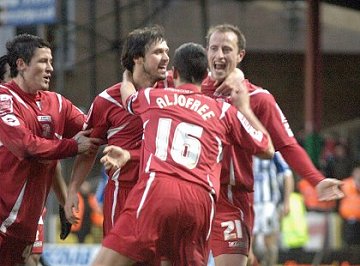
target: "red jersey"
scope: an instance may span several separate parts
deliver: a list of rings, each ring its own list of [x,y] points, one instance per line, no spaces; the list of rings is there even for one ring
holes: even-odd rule
[[[20,89],[14,81],[2,86],[0,85],[0,171],[0,231],[5,234],[20,239],[34,241],[39,218],[42,212],[51,185],[57,161],[53,159],[60,159],[77,155],[77,142],[73,139],[69,139],[82,128],[85,120],[85,115],[68,100],[57,93],[45,91],[40,91],[35,95],[27,94]]]
[[[130,114],[123,108],[120,91],[121,89],[121,83],[117,83],[104,91],[97,96],[93,102],[88,113],[86,124],[86,128],[92,128],[91,137],[99,138],[103,140],[109,145],[115,145],[127,150],[131,153],[131,161],[126,164],[122,169],[115,172],[107,173],[111,180],[117,180],[122,183],[126,182],[129,185],[134,185],[138,179],[139,171],[140,150],[143,131],[142,122],[140,118]],[[155,84],[155,88],[166,88],[169,86],[173,86],[173,77],[171,71],[167,71],[165,80],[160,81]]]
[[[303,177],[309,180],[312,184],[316,184],[324,178],[309,161],[304,161],[300,162],[294,155],[298,155],[299,157],[303,157],[304,152],[295,139],[286,118],[270,92],[260,87],[256,86],[245,80],[245,82],[250,94],[250,104],[253,111],[268,131],[276,151],[280,151],[291,168]],[[236,144],[224,151],[224,157],[221,175],[221,183],[224,185],[232,185],[234,189],[247,193],[252,192],[254,182],[252,164],[252,155]],[[249,213],[252,206],[252,196],[247,195],[243,198],[249,198],[250,202],[239,199],[241,206],[249,225],[252,225],[253,219]],[[215,90],[214,82],[209,75],[202,83],[202,92],[212,98]],[[293,150],[290,151],[287,147],[293,147]],[[225,98],[218,98],[223,100]]]
[[[93,128],[91,135],[93,137],[100,138],[110,145],[115,145],[127,150],[131,151],[132,157],[131,161],[119,170],[114,173],[107,173],[111,179],[108,180],[117,180],[128,183],[135,184],[138,178],[139,170],[139,150],[141,145],[142,133],[142,123],[141,119],[128,113],[123,107],[121,103],[121,94],[120,96],[121,83],[118,83],[105,90],[96,97],[91,106],[88,115],[86,123],[88,128]]]
[[[218,196],[221,155],[222,157],[223,146],[236,143],[250,154],[255,154],[265,151],[268,147],[268,139],[262,132],[254,129],[240,112],[226,102],[219,103],[201,93],[194,85],[187,84],[175,89],[166,89],[160,90],[148,88],[136,93],[127,99],[129,111],[142,117],[144,125],[144,136],[142,170],[148,173],[154,171],[158,175],[174,176],[180,179],[203,186],[209,191],[215,192]]]

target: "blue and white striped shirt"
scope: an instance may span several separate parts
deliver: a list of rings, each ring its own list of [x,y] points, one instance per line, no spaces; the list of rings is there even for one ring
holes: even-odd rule
[[[264,160],[254,156],[253,164],[254,178],[254,203],[256,204],[266,202],[272,202],[276,204],[280,203],[282,200],[282,194],[284,181],[283,176],[287,171],[291,171],[289,167],[279,152],[276,152],[272,160]]]

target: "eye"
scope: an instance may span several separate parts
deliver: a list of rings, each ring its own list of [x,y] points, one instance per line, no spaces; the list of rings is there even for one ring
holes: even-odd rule
[[[224,53],[229,53],[233,50],[229,47],[224,47],[223,50]]]
[[[210,49],[210,51],[214,51],[213,52],[217,51],[218,48],[215,46],[211,46]]]

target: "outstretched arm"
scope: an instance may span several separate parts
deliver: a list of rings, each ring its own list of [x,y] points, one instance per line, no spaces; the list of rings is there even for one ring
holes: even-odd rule
[[[339,180],[332,178],[324,178],[320,172],[315,168],[305,150],[297,143],[285,146],[280,148],[279,150],[288,164],[300,177],[305,179],[309,181],[314,187],[315,185],[318,195],[318,199],[322,201],[326,199],[326,201],[339,199],[345,196],[344,195],[340,188],[343,183]]]

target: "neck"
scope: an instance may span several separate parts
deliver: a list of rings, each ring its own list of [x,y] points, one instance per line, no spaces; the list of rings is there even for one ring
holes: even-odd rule
[[[14,79],[13,77],[13,81],[17,84],[20,89],[26,93],[32,94],[36,94],[37,92],[37,90],[34,90],[29,87],[26,83],[24,77],[19,73]]]
[[[186,82],[182,81],[181,79],[177,78],[178,79],[174,79],[174,83],[175,87],[178,87],[185,84],[191,84],[195,86],[198,90],[200,93],[201,91],[201,84]]]
[[[145,72],[139,71],[135,69],[133,73],[133,77],[134,85],[137,90],[141,88],[152,87],[156,82],[155,80],[151,78],[149,74]]]

